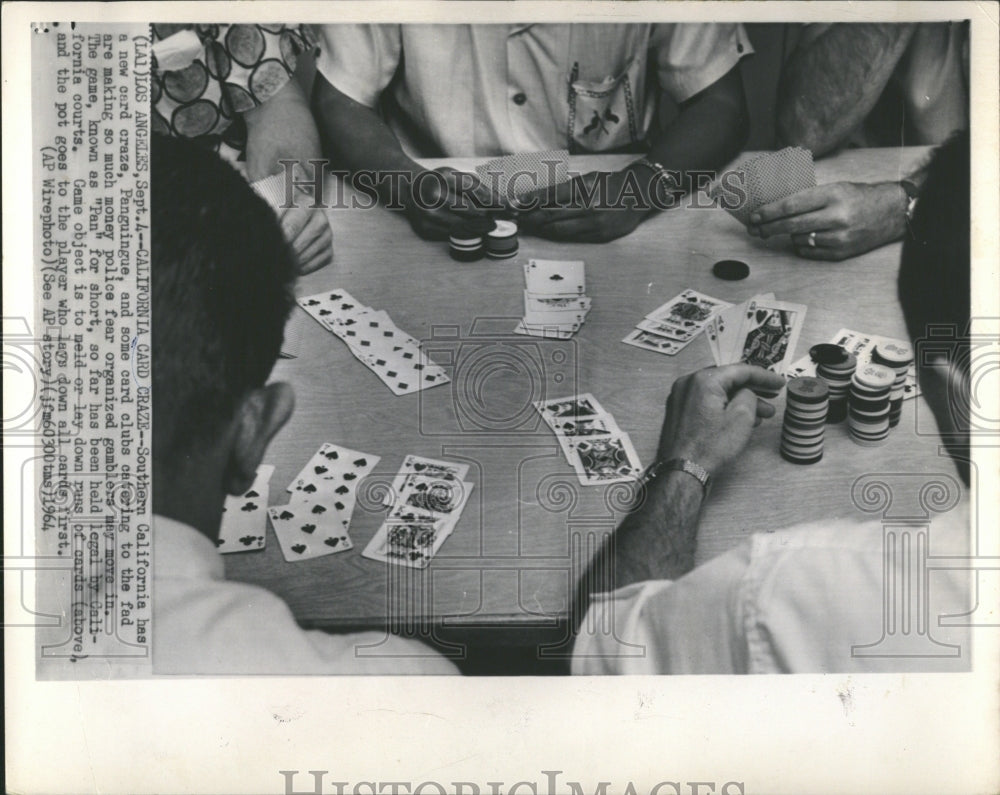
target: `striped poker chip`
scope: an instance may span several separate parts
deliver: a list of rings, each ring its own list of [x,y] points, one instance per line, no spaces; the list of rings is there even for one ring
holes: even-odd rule
[[[887,389],[891,386],[895,379],[895,373],[892,369],[879,365],[869,363],[863,367],[856,369],[853,376],[854,384],[864,388],[873,389]]]
[[[892,368],[908,368],[913,361],[914,355],[912,346],[906,343],[891,342],[877,344],[873,350],[871,359],[874,363]]]
[[[822,403],[828,399],[829,389],[825,382],[819,378],[807,377],[797,377],[789,380],[786,385],[786,394],[788,402],[811,404]]]
[[[823,458],[823,453],[821,452],[817,455],[810,458],[801,458],[789,453],[782,449],[780,453],[784,459],[790,463],[804,465],[813,464],[818,462]]]

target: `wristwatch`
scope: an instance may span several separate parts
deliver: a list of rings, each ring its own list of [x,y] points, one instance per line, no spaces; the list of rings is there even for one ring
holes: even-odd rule
[[[635,161],[630,165],[640,165],[653,171],[656,179],[656,189],[658,196],[661,185],[669,193],[680,189],[680,185],[675,175],[659,163],[644,157]]]
[[[659,460],[647,467],[639,481],[645,486],[662,471],[679,471],[687,473],[696,479],[702,485],[703,496],[707,496],[711,483],[711,475],[706,469],[698,464],[687,459],[679,458],[675,458],[664,461]]]

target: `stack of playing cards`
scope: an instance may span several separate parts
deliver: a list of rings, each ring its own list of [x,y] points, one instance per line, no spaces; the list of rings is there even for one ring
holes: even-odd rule
[[[776,301],[772,293],[758,295],[742,303],[725,308],[714,316],[705,329],[717,366],[740,362],[760,366],[782,375],[787,373],[807,311],[805,305]]]
[[[425,568],[455,528],[474,485],[464,480],[468,472],[468,465],[408,455],[394,480],[391,493],[386,502],[391,506],[388,517],[366,547],[363,556],[374,560],[417,568]]]
[[[318,294],[297,299],[300,306],[325,328],[333,333],[348,345],[354,356],[367,366],[397,395],[408,394],[449,382],[450,379],[442,368],[429,359],[421,349],[419,341],[397,328],[386,311],[377,311],[358,302],[347,291],[335,289]]]
[[[573,336],[583,323],[591,306],[591,300],[585,293],[584,262],[531,259],[524,266],[526,289],[524,293],[525,314],[513,332],[519,334],[559,339],[567,339]]]
[[[674,355],[687,346],[708,324],[716,314],[732,304],[688,289],[647,315],[623,341],[629,345],[670,355]]]
[[[502,200],[510,201],[533,191],[560,184],[568,180],[568,162],[569,154],[567,150],[553,150],[531,153],[520,153],[494,159],[477,167],[476,173],[482,183]]]
[[[815,174],[812,154],[809,150],[796,147],[788,147],[776,152],[769,152],[743,162],[733,170],[739,178],[740,189],[729,183],[725,177],[711,189],[710,194],[723,208],[744,225],[748,223],[750,215],[760,207],[805,189],[816,186]]]
[[[304,560],[345,551],[354,547],[348,532],[355,503],[358,485],[378,464],[380,457],[325,442],[286,489],[292,495],[288,505],[269,507],[268,514],[286,560],[290,562]]]
[[[875,335],[866,334],[842,328],[831,338],[830,342],[840,346],[856,357],[858,369],[872,362],[872,354],[877,346],[887,347],[892,345],[910,347],[908,343],[902,340]],[[793,377],[816,375],[816,363],[807,355],[790,366],[788,374]],[[920,394],[916,381],[915,366],[911,363],[903,387],[903,398],[907,399]]]
[[[220,552],[224,554],[260,550],[266,546],[266,513],[269,497],[269,482],[274,469],[273,465],[262,465],[257,469],[254,481],[249,490],[240,496],[228,496],[225,501],[219,536],[216,543]]]
[[[576,472],[582,485],[596,485],[634,480],[642,473],[642,465],[628,435],[620,429],[612,416],[606,412],[592,395],[588,393],[554,400],[538,401],[534,405],[554,433],[567,460]]]

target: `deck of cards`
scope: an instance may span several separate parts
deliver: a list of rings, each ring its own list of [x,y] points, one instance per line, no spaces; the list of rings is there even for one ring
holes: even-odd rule
[[[727,302],[687,289],[646,316],[622,341],[628,345],[672,356],[682,350],[699,334],[705,329],[717,313],[732,306]]]
[[[569,152],[565,149],[514,154],[494,159],[476,167],[476,173],[481,182],[502,200],[510,201],[533,191],[553,186],[568,181]]]
[[[816,185],[815,172],[812,154],[809,150],[798,147],[787,147],[779,151],[766,153],[743,162],[733,169],[741,178],[742,192],[738,191],[723,181],[713,187],[710,194],[723,208],[743,224],[747,225],[750,215],[760,207]]]
[[[465,480],[468,473],[468,465],[408,455],[405,459],[393,482],[391,492],[386,501],[390,508],[388,516],[362,553],[364,557],[386,563],[414,568],[426,568],[455,528],[472,491],[473,484]]]
[[[249,489],[242,495],[227,497],[224,504],[221,526],[216,544],[219,552],[223,554],[260,550],[266,547],[266,514],[269,498],[269,482],[274,470],[273,465],[261,465],[256,472],[254,481]]]
[[[728,307],[714,315],[706,329],[706,333],[716,364],[746,363],[762,367],[782,375],[787,374],[806,313],[806,306],[798,304],[776,301],[772,292],[755,296],[742,303]]]
[[[871,363],[873,350],[878,346],[885,346],[894,344],[907,345],[906,341],[882,336],[866,334],[843,328],[831,337],[830,343],[840,346],[856,357],[859,368]],[[788,371],[789,377],[816,376],[816,363],[807,355],[791,365]],[[916,380],[915,364],[911,364],[903,389],[903,399],[919,396],[920,392]]]
[[[299,305],[313,318],[347,344],[354,356],[368,367],[397,395],[408,394],[450,382],[450,377],[423,352],[419,341],[399,329],[385,311],[378,311],[359,302],[344,290],[335,289],[297,299]]]
[[[269,508],[268,515],[286,561],[294,562],[342,552],[354,548],[349,533],[350,522],[356,501],[357,489],[362,480],[373,470],[380,460],[380,457],[325,442],[316,452],[286,489],[291,495],[288,504]]]
[[[620,429],[614,419],[591,394],[587,393],[553,400],[535,402],[534,406],[554,433],[566,459],[574,469],[582,485],[598,485],[635,480],[644,470],[629,436]]]
[[[524,316],[515,328],[514,333],[518,334],[559,339],[570,339],[582,325],[591,307],[591,299],[585,293],[585,265],[583,261],[566,261],[531,259],[523,266],[526,288],[524,292]]]

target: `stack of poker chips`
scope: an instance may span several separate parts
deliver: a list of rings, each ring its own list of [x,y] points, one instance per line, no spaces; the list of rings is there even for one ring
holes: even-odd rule
[[[487,218],[471,218],[459,222],[452,226],[449,232],[449,251],[452,258],[461,262],[472,262],[481,259],[488,249],[483,238],[495,229],[497,223]]]
[[[505,220],[497,220],[493,229],[486,234],[485,241],[485,248],[487,256],[493,259],[507,259],[516,256],[519,250],[518,235],[518,227],[513,221]]]
[[[822,460],[825,425],[829,399],[829,389],[823,379],[808,377],[798,377],[790,380],[787,384],[787,399],[782,430],[780,453],[787,461],[798,464],[812,464]]]
[[[842,346],[827,343],[812,346],[809,357],[816,363],[816,376],[826,383],[829,391],[829,406],[826,423],[838,423],[846,419],[848,408],[848,394],[852,378],[857,366],[857,358],[849,353]]]
[[[895,377],[889,396],[889,428],[897,427],[900,419],[904,394],[904,389],[908,373],[913,360],[913,351],[910,345],[897,342],[879,343],[872,352],[872,363],[888,367],[894,371]]]
[[[857,444],[871,447],[883,445],[888,437],[890,428],[889,419],[889,406],[890,392],[895,380],[895,374],[892,369],[876,364],[870,363],[857,369],[852,377],[850,391],[848,421],[851,438]]]

